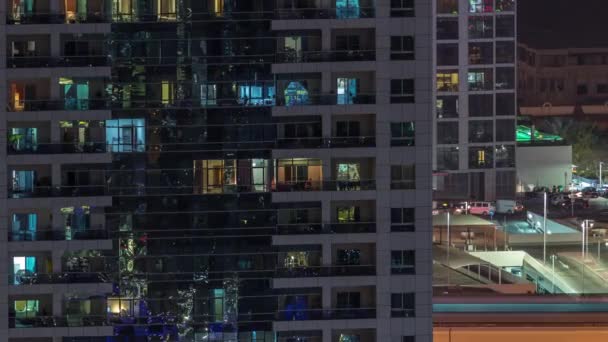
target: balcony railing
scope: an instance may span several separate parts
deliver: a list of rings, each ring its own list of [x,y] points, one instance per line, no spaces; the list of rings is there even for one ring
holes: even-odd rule
[[[275,320],[280,321],[305,320],[320,320],[343,319],[368,319],[376,317],[376,308],[337,308],[335,309],[307,309],[281,310],[277,311]]]
[[[319,148],[333,148],[356,147],[375,147],[376,141],[376,136],[349,136],[347,137],[334,137],[328,138],[314,137],[292,138],[278,138],[276,144],[276,149]]]
[[[103,326],[109,325],[107,316],[103,315],[68,315],[64,316],[46,316],[26,317],[22,318],[16,317],[9,317],[9,328],[38,328],[61,327],[80,327]]]
[[[277,224],[277,235],[295,235],[318,234],[336,234],[359,233],[374,233],[376,230],[376,222],[349,222],[347,223],[332,223],[328,224],[314,223],[288,224]]]
[[[110,17],[106,14],[98,12],[90,12],[85,15],[80,15],[72,17],[66,17],[66,13],[44,13],[22,14],[18,16],[12,15],[7,15],[7,24],[55,24],[78,23],[106,23],[110,22]]]
[[[375,104],[376,100],[375,93],[362,93],[354,95],[321,94],[295,95],[288,96],[278,95],[276,106],[291,106],[314,105],[341,105],[364,104]],[[282,89],[279,94],[283,93]]]
[[[44,56],[30,56],[26,57],[7,57],[7,68],[33,68],[56,67],[84,67],[107,66],[111,66],[111,59],[107,56],[64,56],[60,57]]]
[[[103,272],[60,272],[58,273],[35,273],[11,275],[9,277],[9,284],[18,286],[23,285],[48,284],[63,284],[86,283],[108,283],[112,281],[109,276],[109,275]]]
[[[110,150],[106,144],[106,142],[88,142],[84,143],[38,143],[22,148],[15,148],[10,142],[7,146],[9,155],[26,154],[58,154],[81,153],[104,153]]]
[[[108,239],[110,235],[106,229],[103,229],[101,225],[96,225],[89,229],[84,230],[68,231],[64,228],[59,228],[55,230],[50,229],[31,231],[8,231],[8,241],[55,241],[78,240],[95,240]]]
[[[359,61],[374,61],[376,58],[376,50],[337,50],[335,51],[303,51],[299,52],[285,51],[277,52],[276,57],[276,63],[302,63],[325,62]]]
[[[369,18],[373,18],[375,15],[375,7],[353,7],[351,8],[347,7],[345,8],[282,8],[276,9],[275,14],[275,19],[280,20],[307,19],[348,19]]]
[[[18,104],[12,103],[7,104],[10,112],[33,111],[69,110],[97,110],[110,109],[110,101],[105,99],[42,99],[38,100],[21,100]]]
[[[375,180],[354,180],[350,181],[346,180],[330,180],[326,181],[278,181],[273,191],[280,192],[303,191],[352,191],[375,190],[376,187]]]
[[[303,267],[281,268],[276,268],[275,277],[284,278],[315,277],[324,277],[347,276],[372,276],[376,274],[376,269],[375,265],[334,265],[330,266],[313,266]]]

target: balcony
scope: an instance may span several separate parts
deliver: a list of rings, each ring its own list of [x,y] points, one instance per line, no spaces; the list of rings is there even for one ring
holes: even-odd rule
[[[11,145],[7,146],[9,155],[30,154],[60,154],[83,153],[105,153],[110,151],[105,142],[91,142],[89,143],[40,143],[32,145],[26,148],[16,148]]]
[[[278,321],[290,321],[315,320],[358,319],[371,319],[376,318],[376,307],[371,308],[350,308],[314,309],[298,310],[300,309],[292,310],[281,310],[277,311],[275,318]]]
[[[83,240],[100,240],[107,239],[110,235],[107,230],[100,225],[99,225],[89,229],[74,231],[69,230],[69,231],[64,228],[60,229],[27,230],[14,230],[8,232],[8,241],[60,241]]]
[[[376,265],[333,265],[331,266],[311,266],[303,267],[277,268],[275,271],[275,277],[282,278],[318,277],[354,276],[372,276],[376,274]]]
[[[309,19],[348,19],[373,18],[375,14],[374,2],[370,0],[362,0],[358,1],[356,7],[351,1],[350,5],[347,1],[330,1],[326,0],[320,1],[304,0],[306,1],[283,0],[279,0],[275,12],[275,19],[280,20]]]
[[[376,61],[376,50],[337,50],[335,51],[301,51],[297,52],[285,51],[279,51],[276,55],[276,63],[308,63],[331,62],[343,62],[366,61]]]
[[[110,275],[104,272],[71,272],[49,273],[33,273],[21,272],[14,275],[9,276],[9,284],[18,286],[25,285],[48,284],[70,284],[81,283],[79,284],[88,283],[107,283],[112,282]]]
[[[107,56],[63,56],[59,57],[47,56],[30,56],[26,57],[14,56],[7,58],[7,68],[39,68],[62,67],[62,68],[69,67],[102,67],[111,65],[111,59]]]
[[[376,222],[350,222],[348,223],[332,223],[328,224],[312,223],[278,224],[275,232],[279,235],[297,235],[320,234],[339,234],[362,233],[376,233]]]
[[[9,328],[42,328],[65,327],[89,327],[108,326],[109,323],[106,315],[67,315],[65,316],[46,316],[24,317],[9,317]]]
[[[276,192],[312,191],[357,191],[376,190],[376,184],[375,180],[334,180],[312,181],[307,181],[303,180],[301,181],[279,181],[272,190]]]

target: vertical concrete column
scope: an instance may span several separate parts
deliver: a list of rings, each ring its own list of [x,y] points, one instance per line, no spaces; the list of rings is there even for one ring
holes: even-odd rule
[[[54,100],[56,100],[60,98],[60,90],[61,88],[59,84],[59,77],[51,77],[50,80],[50,84],[49,88],[50,98]]]
[[[53,249],[52,254],[52,269],[53,273],[58,273],[62,271],[62,263],[61,259],[64,252],[64,250]]]
[[[57,57],[62,55],[61,54],[60,33],[58,32],[52,32],[50,36],[50,48],[51,56]]]
[[[332,50],[331,45],[331,29],[328,27],[324,27],[322,30],[322,38],[321,45],[322,51],[330,51]]]
[[[59,121],[55,120],[51,120],[50,127],[51,132],[50,133],[50,139],[51,143],[57,143],[61,142],[61,131],[59,123]]]
[[[324,72],[323,74],[322,72],[321,85],[321,93],[324,95],[329,95],[332,91],[334,87],[333,81],[334,82],[335,82],[332,77],[332,73],[330,72]]]
[[[326,112],[322,114],[322,136],[326,138],[330,138],[332,136],[331,131],[332,133],[332,122],[331,113]]]
[[[61,165],[54,162],[51,166],[51,182],[53,186],[60,186],[61,184]]]
[[[331,286],[326,285],[322,287],[322,308],[325,309],[330,309],[332,305],[331,304]],[[324,341],[332,341],[330,340],[325,340],[324,338]]]
[[[63,293],[61,292],[55,292],[57,293],[53,293],[52,314],[54,316],[62,316],[63,312],[62,307],[63,297]]]

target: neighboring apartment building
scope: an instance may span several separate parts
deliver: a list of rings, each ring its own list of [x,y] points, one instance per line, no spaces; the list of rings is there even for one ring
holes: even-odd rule
[[[434,129],[434,199],[486,200],[494,200],[498,198],[515,198],[515,176],[516,74],[515,70],[516,4],[514,0],[435,0],[436,12],[435,29],[436,33],[435,60],[436,69],[435,94],[436,105]]]
[[[125,0],[6,0],[0,35],[7,51],[0,56],[3,78],[1,134],[0,241],[0,340],[10,342],[242,341],[259,342],[430,342],[432,338],[431,303],[432,63],[432,4],[425,0],[276,0],[141,1]]]
[[[555,117],[570,118],[592,121],[604,130],[608,128],[608,42],[602,46],[582,40],[574,46],[570,42],[553,39],[547,35],[541,36],[529,36],[523,35],[518,45],[518,95],[521,114],[530,118],[539,126],[545,118]]]

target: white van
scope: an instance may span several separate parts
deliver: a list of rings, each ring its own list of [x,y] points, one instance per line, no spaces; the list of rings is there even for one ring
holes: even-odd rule
[[[495,212],[496,210],[494,206],[489,202],[470,202],[469,205],[469,213],[471,214],[484,215],[489,215],[490,212]]]
[[[498,199],[500,200],[496,200],[496,213],[505,214],[514,214],[518,209],[516,201],[512,200],[502,200]]]

